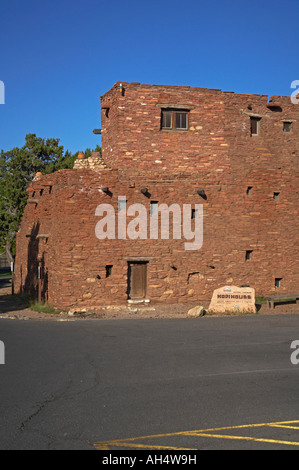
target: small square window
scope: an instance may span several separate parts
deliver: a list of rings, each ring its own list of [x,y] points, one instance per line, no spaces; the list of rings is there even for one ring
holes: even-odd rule
[[[277,200],[279,198],[279,194],[281,193],[278,192],[274,192],[273,195],[273,199]]]
[[[280,288],[281,286],[281,284],[282,278],[275,278],[275,289]]]
[[[250,187],[247,187],[246,194],[249,195],[250,195],[252,191],[252,187],[248,186]]]
[[[162,109],[161,122],[161,129],[176,130],[188,130],[188,116],[189,112],[187,111],[176,110],[168,109],[164,109],[163,111]]]
[[[283,131],[285,132],[289,132],[291,131],[292,123],[290,122],[284,122],[283,125]]]
[[[246,261],[252,259],[252,256],[253,250],[246,250],[245,259]]]

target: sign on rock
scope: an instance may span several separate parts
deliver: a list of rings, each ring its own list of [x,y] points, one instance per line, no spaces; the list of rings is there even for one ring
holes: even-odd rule
[[[255,289],[248,287],[225,286],[218,289],[214,290],[211,302],[208,310],[212,313],[241,312],[256,313],[255,300]]]

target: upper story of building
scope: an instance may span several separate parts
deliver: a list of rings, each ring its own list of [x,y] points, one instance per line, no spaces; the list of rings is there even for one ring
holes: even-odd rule
[[[224,92],[220,90],[182,86],[146,85],[135,83],[117,82],[111,89],[101,97],[101,126],[103,158],[107,166],[117,169],[122,173],[131,174],[149,174],[167,178],[177,175],[204,175],[208,178],[222,173],[250,172],[254,169],[289,170],[298,168],[299,150],[299,104],[292,103],[291,97],[243,94]]]

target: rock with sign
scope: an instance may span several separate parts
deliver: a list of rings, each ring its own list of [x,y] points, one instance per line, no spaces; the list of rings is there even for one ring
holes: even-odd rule
[[[255,289],[248,287],[225,286],[218,289],[214,290],[211,302],[208,310],[212,313],[226,313],[231,312],[256,313],[255,300]]]

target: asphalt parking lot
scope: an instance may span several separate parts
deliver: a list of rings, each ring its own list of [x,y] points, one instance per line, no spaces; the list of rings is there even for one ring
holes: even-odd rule
[[[297,449],[299,441],[299,366],[291,363],[291,342],[299,338],[299,317],[295,314],[190,319],[98,320],[74,321],[25,321],[0,319],[0,339],[5,343],[6,363],[0,366],[0,396],[2,411],[0,427],[0,449],[92,449],[96,450],[187,449]]]

